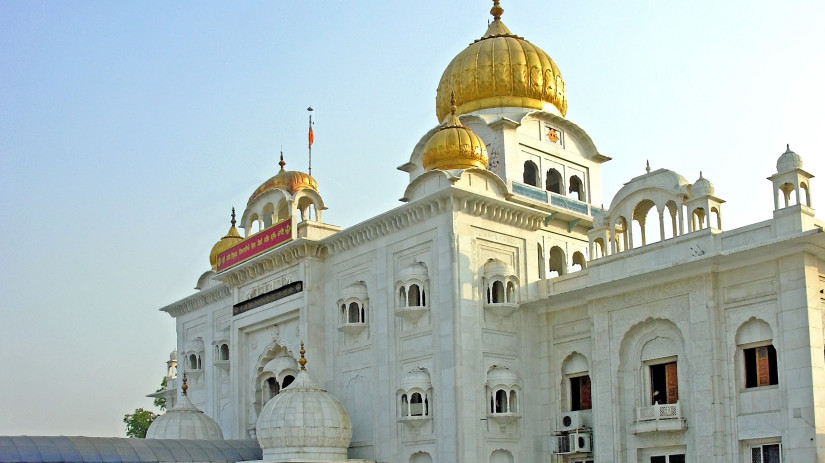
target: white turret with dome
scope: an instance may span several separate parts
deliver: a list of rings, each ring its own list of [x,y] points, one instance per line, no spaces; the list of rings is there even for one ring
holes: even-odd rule
[[[217,422],[205,414],[193,404],[188,397],[187,392],[188,387],[185,373],[182,388],[182,394],[177,404],[171,409],[153,421],[146,433],[146,439],[182,439],[205,440],[224,440],[223,434]]]
[[[329,462],[352,461],[347,458],[347,451],[352,438],[352,427],[349,415],[341,402],[314,382],[306,370],[305,348],[302,341],[299,362],[301,369],[293,382],[270,400],[262,409],[256,423],[256,435],[263,453],[263,460],[269,462]]]

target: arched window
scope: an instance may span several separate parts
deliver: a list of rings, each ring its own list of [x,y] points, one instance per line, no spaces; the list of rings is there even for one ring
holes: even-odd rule
[[[494,399],[493,413],[505,413],[509,410],[507,410],[508,401],[506,391],[500,389],[495,392]]]
[[[563,194],[562,175],[558,170],[552,168],[547,171],[546,190],[558,194]]]
[[[363,319],[361,319],[362,313],[359,306],[356,302],[351,302],[349,306],[348,315],[348,323],[363,323]]]
[[[405,286],[401,286],[399,290],[399,307],[406,307],[407,305],[407,294]]]
[[[538,187],[538,169],[535,163],[531,161],[527,161],[524,163],[523,182],[526,184],[533,186]]]
[[[413,392],[410,397],[410,416],[423,416],[425,413],[424,405],[421,394],[417,392]]]
[[[189,368],[193,370],[195,370],[199,369],[198,364],[198,359],[195,353],[189,355]]]
[[[269,377],[266,381],[269,394],[268,398],[270,399],[276,395],[280,392],[280,386],[277,381],[274,377]]]
[[[413,307],[421,306],[420,292],[418,284],[412,284],[409,289],[408,298],[408,306]]]
[[[228,361],[229,359],[229,348],[228,344],[221,344],[220,349],[220,360]]]
[[[585,258],[582,252],[576,251],[572,257],[572,266],[574,270],[583,270],[587,268],[587,263]]]
[[[544,258],[543,249],[539,243],[537,246],[537,250],[538,278],[542,279],[546,278]]]
[[[294,377],[290,375],[286,375],[283,380],[283,388],[285,388],[291,384],[294,380]]]
[[[549,276],[560,276],[566,273],[565,270],[565,260],[564,253],[561,248],[557,246],[553,246],[550,250],[549,263]]]
[[[778,369],[777,352],[772,342],[772,330],[766,321],[753,318],[741,326],[737,333],[737,344],[741,352],[743,371],[743,385],[745,389],[774,385],[778,384]]]
[[[574,175],[575,176],[571,176],[570,181],[569,191],[570,195],[581,201],[585,201],[584,189],[582,180],[578,176]]]
[[[506,302],[511,303],[515,303],[516,301],[515,285],[512,281],[508,281],[507,284],[506,298]]]
[[[408,394],[403,394],[401,400],[402,404],[402,408],[401,410],[402,416],[408,416],[410,415],[409,402],[407,395]]]
[[[500,303],[505,302],[504,286],[501,280],[497,280],[493,282],[492,287],[488,296],[488,301],[492,303]]]

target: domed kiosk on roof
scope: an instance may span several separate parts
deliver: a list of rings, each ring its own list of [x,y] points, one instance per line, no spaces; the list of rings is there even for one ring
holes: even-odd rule
[[[146,435],[146,439],[182,439],[205,440],[223,440],[223,434],[219,425],[202,411],[192,404],[187,395],[187,380],[184,373],[182,392],[177,404],[173,408],[154,420],[148,429]]]
[[[213,247],[210,253],[210,264],[213,270],[217,270],[218,258],[219,254],[229,249],[233,246],[243,241],[243,238],[238,231],[236,227],[235,213],[235,209],[233,206],[231,217],[231,226],[226,235],[219,240]]]
[[[451,101],[451,112],[449,117],[428,140],[425,146],[422,161],[424,169],[429,170],[440,169],[438,170],[477,168],[485,169],[488,165],[487,152],[484,142],[471,130],[463,125],[456,114],[457,107],[454,96]]]

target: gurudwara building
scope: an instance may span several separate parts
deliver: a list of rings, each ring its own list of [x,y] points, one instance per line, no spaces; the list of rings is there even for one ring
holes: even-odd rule
[[[584,129],[565,118],[568,104],[561,72],[548,54],[504,26],[498,1],[494,1],[492,22],[482,36],[455,56],[441,76],[436,92],[436,124],[398,164],[409,180],[400,206],[347,229],[323,222],[323,189],[309,174],[287,169],[283,157],[276,173],[248,172],[262,181],[209,256],[211,268],[198,279],[196,293],[163,308],[177,325],[177,350],[170,360],[170,387],[164,394],[174,403],[184,370],[189,384],[183,409],[212,418],[226,440],[258,439],[264,461],[490,462],[803,463],[825,460],[825,235],[810,202],[813,175],[804,170],[802,158],[789,149],[777,151],[776,171],[754,181],[754,187],[773,191],[773,218],[730,231],[723,228],[725,202],[701,173],[693,183],[672,170],[647,168],[610,198],[602,198],[601,169],[607,160]]]
[[[502,9],[495,1],[488,30],[447,64],[435,93],[438,124],[423,136],[399,168],[410,177],[400,206],[345,230],[324,222],[322,189],[310,175],[285,169],[283,157],[275,176],[263,175],[245,208],[210,253],[211,268],[199,278],[196,293],[161,309],[175,318],[178,337],[176,367],[188,373],[190,400],[218,423],[225,437],[237,439],[256,437],[256,424],[271,416],[268,404],[298,385],[300,343],[305,342],[312,377],[343,405],[352,429],[346,452],[323,457],[410,463],[437,462],[808,462],[825,461],[825,349],[823,342],[825,235],[809,201],[813,175],[804,170],[801,157],[787,148],[761,188],[774,191],[773,218],[733,230],[723,229],[724,201],[701,173],[693,183],[674,171],[649,168],[605,201],[601,189],[601,169],[606,160],[584,129],[565,118],[568,103],[561,72],[547,53],[509,30],[501,20]]]

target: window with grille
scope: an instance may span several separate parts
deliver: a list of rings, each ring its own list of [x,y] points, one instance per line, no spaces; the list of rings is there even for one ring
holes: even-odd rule
[[[751,463],[781,463],[781,444],[766,444],[751,448]]]
[[[650,463],[685,463],[685,454],[672,454],[668,455],[659,455],[650,457]]]

